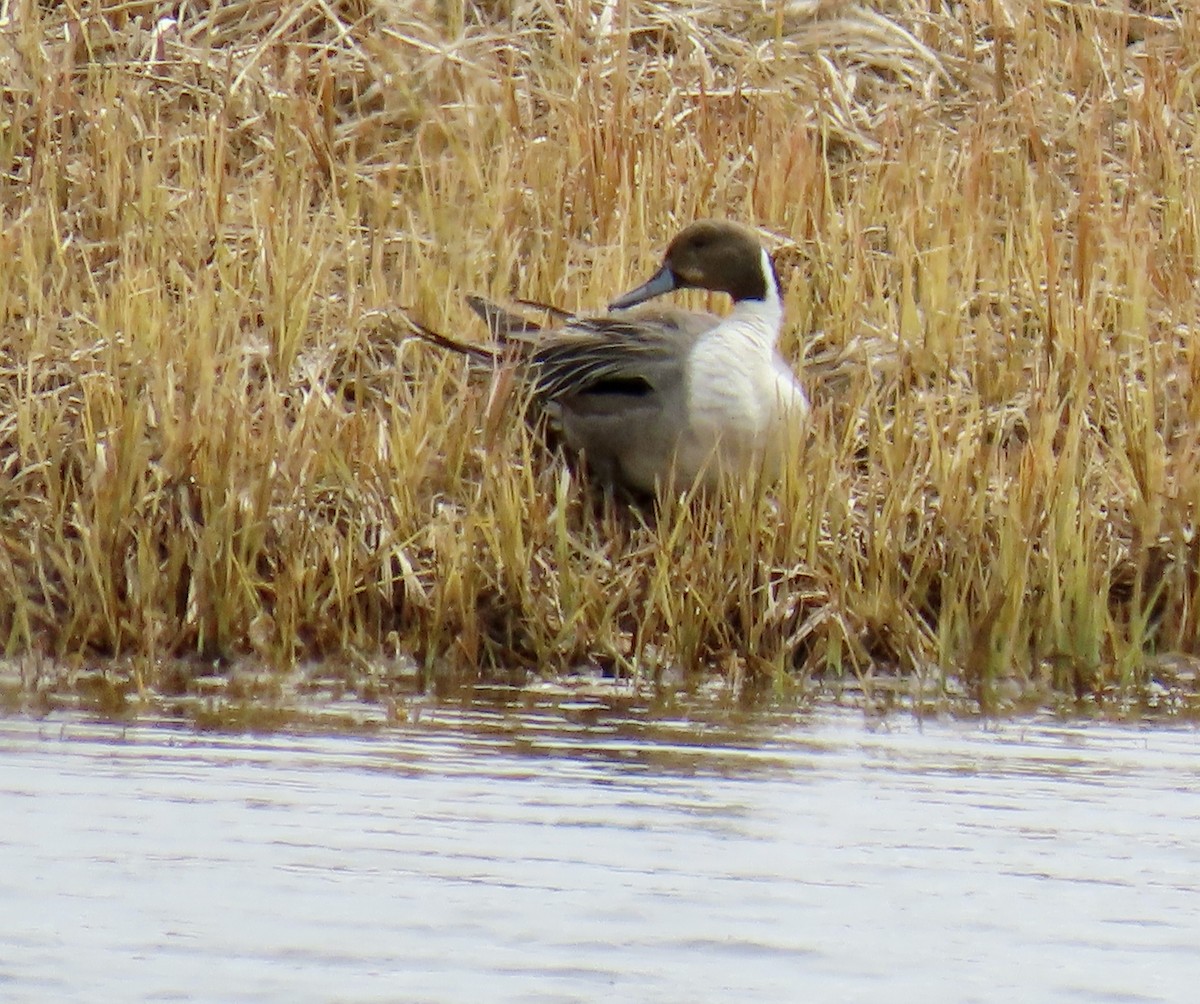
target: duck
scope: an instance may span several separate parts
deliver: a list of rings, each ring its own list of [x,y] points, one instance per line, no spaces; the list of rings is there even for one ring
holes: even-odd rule
[[[704,219],[689,224],[669,243],[658,270],[646,281],[609,302],[606,313],[591,317],[559,313],[559,323],[542,328],[475,296],[468,301],[495,336],[492,345],[446,337],[407,317],[414,334],[440,347],[498,365],[515,359],[531,386],[532,398],[568,447],[606,487],[622,488],[638,496],[656,496],[668,490],[713,489],[729,479],[743,480],[755,472],[773,478],[806,429],[810,408],[804,389],[778,348],[784,313],[778,277],[769,252],[753,230],[732,220]],[[641,306],[666,294],[690,288],[728,294],[733,306],[725,316],[673,307]]]

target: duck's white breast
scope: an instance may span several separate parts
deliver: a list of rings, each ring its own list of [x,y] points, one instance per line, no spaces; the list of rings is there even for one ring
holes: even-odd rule
[[[691,354],[688,366],[688,397],[690,414],[696,430],[709,429],[723,437],[757,437],[774,419],[780,407],[779,363],[775,348],[783,315],[778,303],[754,301],[738,304],[727,318],[698,341]]]

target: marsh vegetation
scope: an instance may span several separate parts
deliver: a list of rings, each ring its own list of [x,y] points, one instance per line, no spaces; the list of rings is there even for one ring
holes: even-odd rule
[[[1001,709],[1084,699],[1114,706],[1195,708],[1200,605],[1196,502],[1200,499],[1200,170],[1200,16],[1192,4],[974,0],[954,4],[621,0],[414,3],[401,1],[37,4],[4,4],[0,53],[0,624],[13,702],[96,681],[117,705],[135,693],[191,693],[195,678],[250,668],[256,681],[312,664],[374,699],[400,685],[589,672],[651,681],[712,679],[780,689],[841,686]],[[527,297],[586,313],[645,275],[680,225],[704,215],[751,221],[773,238],[788,314],[783,350],[802,372],[816,407],[811,441],[784,481],[703,500],[669,497],[651,517],[603,501],[464,365],[402,335],[397,306],[456,336],[478,329],[463,294]]]

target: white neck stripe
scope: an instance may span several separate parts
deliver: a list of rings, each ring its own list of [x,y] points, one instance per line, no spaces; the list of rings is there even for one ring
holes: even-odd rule
[[[760,252],[761,258],[761,266],[764,276],[768,300],[780,301],[782,298],[770,256],[766,248],[762,248]]]

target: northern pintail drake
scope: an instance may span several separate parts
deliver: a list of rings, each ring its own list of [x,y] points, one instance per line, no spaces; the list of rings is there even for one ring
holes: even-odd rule
[[[757,470],[774,476],[789,449],[804,433],[809,407],[805,393],[777,347],[783,316],[779,284],[770,255],[752,230],[732,222],[706,219],[689,225],[670,243],[660,269],[645,283],[614,300],[603,317],[569,317],[554,328],[539,329],[481,300],[470,301],[502,343],[488,346],[450,339],[411,321],[418,335],[443,347],[497,362],[517,356],[533,384],[533,396],[571,449],[582,455],[589,470],[605,482],[650,495],[668,487],[715,486],[724,478],[742,478]],[[671,291],[692,288],[728,293],[734,304],[728,316],[675,309],[628,309]]]

